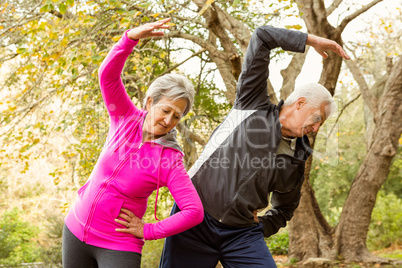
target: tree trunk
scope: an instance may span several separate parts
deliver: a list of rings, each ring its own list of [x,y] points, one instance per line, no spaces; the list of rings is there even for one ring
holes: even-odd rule
[[[402,57],[393,68],[384,87],[384,93],[379,102],[379,112],[376,116],[376,123],[373,133],[371,145],[368,149],[367,154],[353,182],[338,225],[334,231],[322,217],[308,179],[311,165],[311,159],[306,164],[306,180],[303,186],[301,202],[290,225],[289,236],[290,236],[289,257],[303,260],[313,257],[323,257],[333,259],[341,255],[346,261],[367,262],[379,261],[381,259],[368,252],[366,245],[366,240],[372,211],[375,204],[376,196],[382,185],[385,181],[393,158],[396,154],[399,138],[402,132],[402,121],[398,120],[402,115]]]
[[[393,158],[397,152],[398,140],[402,132],[402,122],[400,119],[402,115],[402,58],[401,56],[393,68],[385,86],[384,94],[381,98],[379,113],[373,135],[373,141],[361,166],[356,176],[352,185],[341,216],[340,221],[335,234],[337,249],[342,256],[348,261],[370,261],[375,259],[368,251],[366,247],[366,239],[372,211],[375,204],[376,196],[381,186],[385,182]]]
[[[333,229],[326,221],[321,212],[309,180],[312,161],[312,156],[310,156],[305,165],[305,180],[302,187],[302,196],[297,210],[295,211],[294,216],[289,225],[289,259],[295,259],[299,261],[308,259],[309,258],[320,257],[331,258],[333,241],[332,239]],[[313,149],[316,135],[317,134],[313,133],[309,136],[310,143]]]
[[[333,229],[324,218],[320,210],[309,181],[309,178],[312,158],[306,163],[305,180],[302,190],[302,195],[299,206],[292,220],[289,225],[289,258],[294,258],[300,261],[305,260],[309,258],[320,257],[335,259],[340,253],[344,255],[348,252],[354,251],[357,247],[352,247],[352,243],[347,243],[339,238],[339,234],[345,231],[341,228]],[[327,12],[323,1],[319,0],[298,0],[299,9],[303,14],[303,18],[310,34],[314,34],[334,40],[342,45],[341,33],[346,25],[352,20],[380,1],[377,0],[367,5],[346,18],[341,23],[336,29],[327,22]],[[330,53],[328,59],[324,60],[323,67],[319,83],[326,87],[333,96],[337,80],[341,69],[342,59],[333,53]],[[345,222],[342,226],[346,228],[350,228],[350,226],[346,226],[350,216],[359,215],[360,219],[365,221],[363,225],[360,221],[359,228],[363,228],[369,225],[372,208],[364,212],[351,210],[353,212],[348,216],[344,217]],[[358,192],[354,190],[350,192],[348,200],[354,200],[355,196]],[[367,231],[358,234],[360,235],[358,241],[366,240]],[[374,200],[379,188],[374,193],[372,190],[376,190],[373,186],[370,190],[374,195]],[[354,240],[344,235],[343,238],[350,242]],[[357,179],[355,184],[359,185],[363,182]],[[359,224],[356,220],[351,224]],[[360,215],[366,215],[369,211],[368,217]],[[383,177],[385,181],[386,173]],[[385,164],[384,167],[390,167]],[[348,258],[349,261],[354,258]]]

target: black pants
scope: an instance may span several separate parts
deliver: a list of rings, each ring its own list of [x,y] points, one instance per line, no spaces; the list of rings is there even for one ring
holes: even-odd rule
[[[66,268],[134,268],[140,268],[141,260],[141,254],[135,252],[111,250],[89,245],[81,241],[71,233],[71,231],[64,225],[63,233],[62,256],[63,267]]]
[[[159,268],[214,268],[219,260],[224,268],[275,268],[277,267],[271,254],[264,240],[262,224],[257,224],[251,227],[239,228],[228,226],[219,222],[206,212],[202,223],[184,232],[166,238]],[[177,213],[179,209],[175,203],[171,214]]]

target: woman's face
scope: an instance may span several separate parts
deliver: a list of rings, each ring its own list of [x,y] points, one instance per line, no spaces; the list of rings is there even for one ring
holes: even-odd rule
[[[158,103],[154,104],[153,99],[149,98],[146,107],[148,113],[145,120],[143,129],[150,134],[153,138],[157,138],[163,136],[169,132],[178,124],[186,109],[187,103],[186,99],[182,98],[176,100],[172,100],[162,96]]]

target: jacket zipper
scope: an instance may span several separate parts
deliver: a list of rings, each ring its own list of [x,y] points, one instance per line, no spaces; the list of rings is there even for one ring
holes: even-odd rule
[[[231,200],[224,213],[219,220],[219,222],[222,222],[226,216],[233,204],[239,194],[239,193],[250,180],[254,178],[254,175],[260,170],[257,170],[253,172],[248,179],[244,182],[243,183],[236,192],[236,193],[232,200]]]
[[[91,225],[93,219],[94,213],[95,207],[96,209],[97,204],[109,185],[115,178],[123,167],[127,161],[133,154],[138,152],[142,145],[142,143],[141,143],[139,148],[137,148],[134,152],[130,153],[127,154],[127,155],[114,171],[112,175],[106,181],[102,183],[101,189],[98,192],[91,206],[91,207],[88,218],[84,230],[83,242],[87,242],[88,235],[88,231]]]

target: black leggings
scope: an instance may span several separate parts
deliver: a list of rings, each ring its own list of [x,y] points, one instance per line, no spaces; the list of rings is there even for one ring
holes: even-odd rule
[[[140,268],[141,260],[141,254],[127,251],[121,251],[106,249],[89,245],[81,241],[71,233],[71,231],[64,225],[63,233],[62,256],[63,267],[66,268],[134,268]]]

